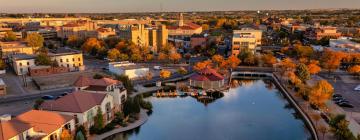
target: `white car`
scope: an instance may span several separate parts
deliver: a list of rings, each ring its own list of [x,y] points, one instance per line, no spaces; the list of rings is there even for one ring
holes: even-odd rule
[[[356,91],[360,91],[360,85],[359,85],[355,88],[353,89]]]
[[[160,70],[163,69],[159,66],[154,66],[154,69],[156,70]]]

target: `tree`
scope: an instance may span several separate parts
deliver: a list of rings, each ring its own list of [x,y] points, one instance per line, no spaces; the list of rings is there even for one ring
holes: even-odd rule
[[[181,54],[180,54],[176,52],[172,53],[171,53],[169,57],[170,60],[174,62],[172,63],[174,63],[178,62],[181,58]]]
[[[202,28],[204,31],[209,30],[209,25],[207,24],[202,24]]]
[[[193,69],[197,71],[199,71],[207,67],[212,65],[212,62],[209,60],[205,60],[207,61],[197,62],[193,67]]]
[[[131,81],[128,76],[124,75],[119,75],[121,76],[116,76],[116,79],[122,82],[128,93],[129,94],[131,94],[134,89],[134,87]]]
[[[124,115],[125,117],[130,115],[131,113],[132,115],[133,107],[133,101],[131,97],[128,97],[124,104],[124,110],[123,108]]]
[[[72,47],[75,48],[80,48],[82,43],[85,41],[81,39],[80,39],[75,35],[70,35],[67,40],[66,43],[67,45]]]
[[[40,34],[36,33],[31,33],[27,35],[26,39],[25,39],[29,47],[32,47],[33,51],[36,52],[38,51],[38,49],[43,47],[44,39]]]
[[[125,61],[129,59],[129,56],[127,54],[121,53],[120,53],[118,57],[119,60],[121,61]]]
[[[120,51],[114,48],[115,49],[110,49],[108,52],[108,56],[107,54],[108,59],[113,60],[117,60],[118,59],[120,55]]]
[[[161,70],[160,73],[160,77],[164,79],[169,78],[171,76],[171,72],[167,70]]]
[[[241,60],[234,56],[230,56],[227,60],[227,61],[231,68],[236,68],[241,62]]]
[[[94,123],[94,128],[99,131],[100,130],[104,127],[104,120],[102,111],[100,107],[99,107],[97,111],[97,115],[96,113],[94,120],[95,118]]]
[[[69,130],[65,129],[63,129],[60,137],[61,140],[72,140],[71,136],[69,132]]]
[[[41,104],[45,101],[42,99],[37,99],[34,104],[33,107],[33,109],[37,110],[40,109]]]
[[[354,137],[352,133],[349,129],[348,127],[349,123],[346,119],[346,116],[344,115],[338,115],[332,118],[331,119],[329,124],[331,128],[331,130],[337,138],[339,140],[348,140],[354,138]]]
[[[96,54],[98,50],[104,49],[103,44],[96,38],[88,38],[85,42],[81,47],[84,52],[89,53],[93,51],[97,51],[94,53]]]
[[[311,114],[311,118],[315,121],[315,127],[317,127],[318,122],[321,118],[321,116],[319,114],[315,113],[313,114]]]
[[[131,60],[132,61],[137,62],[142,60],[142,58],[140,54],[136,53],[132,54],[130,58]]]
[[[313,57],[314,52],[312,48],[313,47],[298,45],[297,44],[294,48],[295,53],[298,58],[307,58],[309,59],[312,55]]]
[[[320,80],[320,81],[316,83],[316,85],[312,88],[309,96],[309,100],[311,104],[316,106],[318,107],[322,107],[324,106],[326,101],[327,101],[331,98],[334,91],[334,89],[332,85],[325,80]]]
[[[145,75],[145,79],[147,80],[151,80],[153,78],[153,74],[151,72],[147,72]]]
[[[1,58],[0,63],[0,70],[4,70],[6,68],[6,64],[5,63]]]
[[[348,69],[348,72],[357,76],[359,76],[360,79],[360,65],[356,65],[351,67]]]
[[[18,38],[16,38],[16,34],[12,31],[7,31],[4,36],[3,40],[6,41],[14,41]]]
[[[296,69],[296,72],[295,72],[298,77],[299,77],[301,81],[305,83],[306,81],[310,79],[310,73],[306,65],[301,63],[299,64],[298,65]]]
[[[35,59],[36,66],[37,65],[44,65],[48,66],[52,64],[52,62],[50,58],[47,54],[43,53],[40,53]]]
[[[276,62],[277,61],[276,58],[277,57],[275,57],[271,54],[264,54],[264,56],[263,54],[261,58],[263,62],[266,66],[273,66]]]
[[[223,60],[224,62],[224,60],[223,56],[219,55],[215,55],[213,56],[212,57],[212,61],[215,62],[217,67],[219,67],[219,65],[220,65]]]
[[[321,67],[317,65],[319,64],[319,62],[315,60],[311,60],[309,65],[307,66],[310,73],[311,74],[313,75],[319,73],[321,71]]]
[[[283,76],[283,74],[286,74],[288,72],[293,72],[295,70],[296,66],[296,64],[294,64],[294,63],[290,58],[286,58],[282,60],[279,65],[281,75]]]
[[[184,67],[180,67],[177,71],[178,73],[184,75],[188,73],[188,72]]]
[[[322,55],[320,59],[321,64],[322,68],[326,69],[329,73],[334,71],[338,69],[340,65],[341,61],[344,56],[345,55],[341,52],[337,52],[326,49],[325,50]]]
[[[246,61],[244,60],[252,57],[254,57],[253,53],[248,49],[242,49],[239,54],[238,57],[241,61],[242,62]]]
[[[158,60],[166,60],[168,57],[168,55],[164,53],[160,52],[158,56]]]

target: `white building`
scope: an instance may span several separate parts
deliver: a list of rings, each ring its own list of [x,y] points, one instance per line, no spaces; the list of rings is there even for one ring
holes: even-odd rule
[[[358,43],[350,40],[352,39],[350,38],[342,37],[344,38],[334,39],[330,39],[329,42],[330,48],[334,50],[341,51],[348,51],[346,52],[355,51],[360,52],[360,43]]]
[[[262,31],[261,30],[257,30],[245,28],[241,30],[235,30],[233,31],[232,46],[232,55],[237,56],[240,52],[243,49],[247,49],[255,53],[257,45],[261,45],[262,33]]]
[[[149,68],[137,65],[135,63],[131,63],[127,61],[122,61],[124,62],[110,62],[108,67],[110,72],[117,75],[125,75],[129,77],[131,79],[145,77],[148,72],[149,72]]]
[[[16,74],[19,75],[27,74],[29,72],[29,68],[35,66],[35,57],[34,55],[20,54],[16,54],[11,56],[11,60],[13,68]]]

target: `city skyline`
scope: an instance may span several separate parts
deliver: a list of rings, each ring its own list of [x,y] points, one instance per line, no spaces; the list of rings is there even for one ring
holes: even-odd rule
[[[10,2],[7,0],[0,0],[1,3],[0,8],[0,13],[108,13],[143,12],[170,12],[193,11],[226,11],[249,10],[290,10],[313,9],[322,9],[345,8],[356,9],[360,8],[360,1],[356,0],[345,0],[341,1],[335,0],[301,0],[303,1],[295,0],[270,0],[266,1],[256,0],[227,0],[223,1],[213,0],[198,0],[194,1],[186,0],[144,0],[125,0],[121,1],[113,0],[107,0],[106,2],[98,0],[54,0],[50,1],[44,0],[33,0],[29,1],[17,0],[13,0]]]

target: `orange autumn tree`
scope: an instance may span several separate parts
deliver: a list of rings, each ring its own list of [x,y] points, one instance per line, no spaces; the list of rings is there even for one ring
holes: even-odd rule
[[[334,89],[332,85],[325,80],[320,80],[320,81],[316,83],[316,85],[312,88],[310,93],[309,96],[309,102],[313,105],[317,106],[318,107],[324,107],[326,102],[331,98],[334,91]]]
[[[104,48],[102,43],[96,38],[88,38],[86,41],[81,47],[84,52],[89,53],[94,49],[99,50],[103,48]]]
[[[295,70],[296,66],[296,65],[290,58],[286,58],[284,59],[280,62],[279,67],[281,71],[281,73],[282,75],[286,73],[287,72],[293,72]]]
[[[172,53],[170,53],[169,58],[172,62],[173,60],[173,63],[175,63],[179,61],[182,57],[181,54],[180,54],[176,52]]]
[[[160,73],[160,77],[164,79],[169,78],[171,75],[171,71],[167,70],[161,70]]]
[[[348,72],[355,75],[360,77],[360,65],[356,65],[351,67],[348,69]]]
[[[320,59],[321,64],[322,68],[326,69],[329,73],[334,71],[338,69],[340,65],[342,59],[344,58],[345,54],[341,52],[337,52],[327,49],[323,52],[323,54]]]
[[[223,60],[224,62],[224,60],[223,56],[219,55],[214,55],[213,57],[212,55],[212,61],[217,64],[216,65],[218,68],[222,62]]]
[[[63,130],[60,137],[61,140],[72,140],[72,136],[70,135],[69,130],[65,129],[63,129]]]
[[[236,68],[241,62],[241,60],[235,56],[231,56],[226,60],[230,67],[231,68]]]
[[[197,62],[193,67],[193,69],[197,71],[201,70],[207,67],[212,65],[212,61],[210,60],[205,60],[207,61]]]
[[[319,73],[321,71],[321,67],[317,64],[319,64],[319,62],[315,60],[311,60],[310,63],[309,65],[308,63],[308,69],[311,75],[312,74],[313,75]]]
[[[277,61],[275,57],[271,54],[264,54],[264,56],[263,54],[261,58],[263,62],[266,66],[273,66],[276,62]]]

